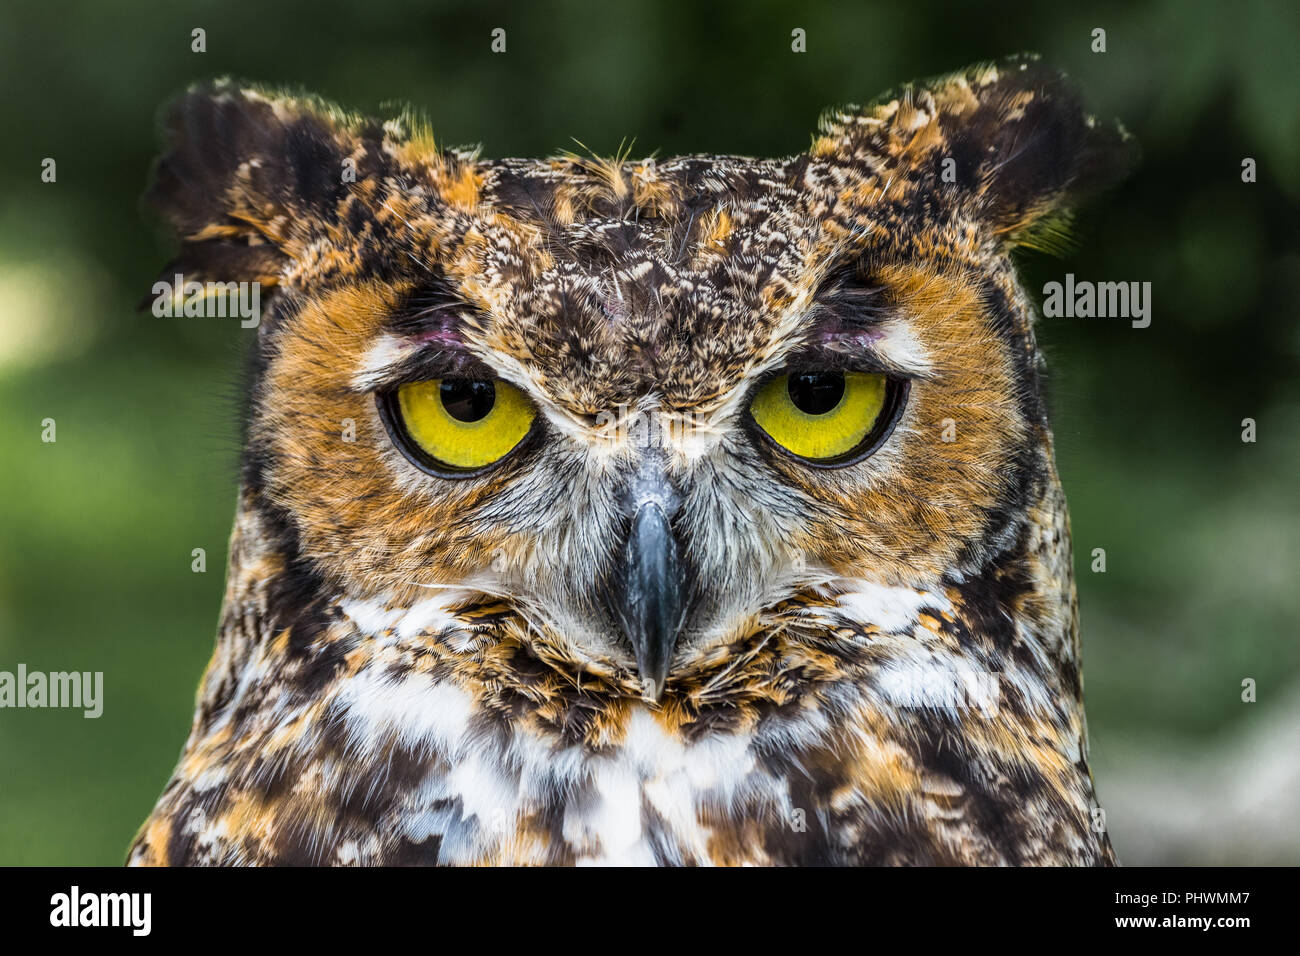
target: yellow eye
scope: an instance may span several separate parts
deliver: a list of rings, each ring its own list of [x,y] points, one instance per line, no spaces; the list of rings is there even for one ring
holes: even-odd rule
[[[890,398],[890,383],[884,374],[831,371],[806,371],[779,375],[762,387],[751,404],[751,414],[758,426],[777,444],[794,455],[815,462],[834,463],[860,449],[891,423],[885,410]]]
[[[519,444],[528,433],[536,416],[535,410],[519,389],[501,380],[473,379],[436,379],[400,386],[394,403],[403,433],[433,467],[456,471],[468,471],[484,467],[501,459]]]

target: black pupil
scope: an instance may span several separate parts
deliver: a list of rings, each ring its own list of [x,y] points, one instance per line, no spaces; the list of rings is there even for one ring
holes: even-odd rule
[[[462,422],[473,422],[481,420],[490,412],[495,402],[495,388],[492,381],[484,380],[446,380],[440,384],[440,398],[448,414]]]
[[[840,372],[810,372],[791,374],[788,379],[788,390],[791,401],[801,411],[810,415],[819,415],[827,413],[836,407],[843,397],[845,386],[844,375]]]

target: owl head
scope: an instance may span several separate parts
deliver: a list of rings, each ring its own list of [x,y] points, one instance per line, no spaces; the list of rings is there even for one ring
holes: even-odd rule
[[[414,114],[360,119],[315,99],[222,82],[191,90],[166,113],[166,148],[148,198],[180,236],[180,256],[166,271],[190,280],[258,283],[262,307],[250,369],[240,512],[232,554],[232,591],[259,582],[251,613],[307,642],[340,607],[379,634],[449,633],[446,665],[532,700],[542,684],[587,697],[652,699],[664,706],[734,706],[759,683],[781,681],[781,701],[796,700],[835,644],[820,612],[853,582],[934,593],[965,588],[981,608],[1028,574],[1017,561],[1063,536],[1029,300],[1017,282],[1011,255],[1018,246],[1049,246],[1073,200],[1117,177],[1129,152],[1123,132],[1090,119],[1060,74],[1020,58],[978,67],[825,114],[808,152],[780,159],[698,156],[640,161],[579,157],[492,160],[440,146]],[[1064,615],[1044,593],[1059,584],[1027,589],[1032,613]]]

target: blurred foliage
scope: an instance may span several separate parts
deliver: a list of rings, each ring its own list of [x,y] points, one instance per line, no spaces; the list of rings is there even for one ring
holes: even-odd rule
[[[547,154],[580,142],[601,153],[635,137],[634,153],[722,152],[779,155],[804,149],[823,106],[868,99],[902,81],[1021,50],[1036,50],[1074,75],[1100,116],[1123,118],[1145,151],[1138,174],[1078,218],[1076,250],[1062,258],[1024,257],[1030,288],[1063,275],[1154,283],[1153,326],[1139,331],[1118,320],[1044,320],[1039,334],[1051,368],[1059,461],[1073,511],[1095,771],[1104,803],[1112,754],[1195,744],[1255,720],[1300,673],[1295,623],[1300,617],[1300,506],[1294,478],[1300,468],[1299,301],[1300,75],[1293,52],[1300,8],[1288,3],[1167,2],[957,7],[932,0],[824,4],[562,2],[519,6],[393,0],[248,3],[76,0],[60,4],[8,3],[0,17],[0,63],[6,91],[0,158],[0,448],[0,668],[105,670],[106,713],[97,721],[66,711],[0,711],[0,863],[117,863],[169,774],[187,730],[194,688],[210,651],[221,596],[224,544],[233,511],[237,454],[234,385],[248,334],[232,323],[160,319],[133,310],[171,251],[137,212],[155,146],[155,111],[193,80],[225,74],[307,88],[361,111],[398,97],[426,108],[443,143],[483,142],[488,156]],[[1259,705],[1242,705],[1239,684],[1246,675],[1259,680]],[[1258,160],[1259,183],[1240,182],[1242,157]],[[39,182],[42,158],[57,158],[58,183]],[[208,549],[208,573],[190,573],[192,548]],[[507,53],[489,53],[489,32],[507,28]],[[1092,548],[1107,549],[1107,574],[1089,573]],[[43,418],[58,420],[58,443],[39,442]],[[1258,420],[1258,443],[1240,442],[1242,418]],[[790,53],[790,30],[807,30],[807,54]],[[1090,31],[1106,28],[1108,52],[1090,53]],[[207,53],[190,52],[192,28],[207,29]],[[1123,820],[1111,825],[1123,857]]]

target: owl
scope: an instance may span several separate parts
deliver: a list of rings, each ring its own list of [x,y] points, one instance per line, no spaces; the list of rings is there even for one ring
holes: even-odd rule
[[[1133,150],[1121,127],[1094,121],[1061,74],[1024,55],[972,68],[825,114],[807,152],[778,160],[735,157],[490,159],[440,145],[417,113],[360,118],[317,99],[222,81],[192,89],[164,114],[166,145],[147,198],[179,236],[179,256],[165,274],[258,288],[262,303],[249,365],[241,481],[218,636],[179,766],[128,853],[131,864],[492,865],[1113,864],[1088,764],[1069,524],[1045,408],[1033,302],[1016,277],[1015,249],[1052,247],[1074,202],[1122,176]]]

